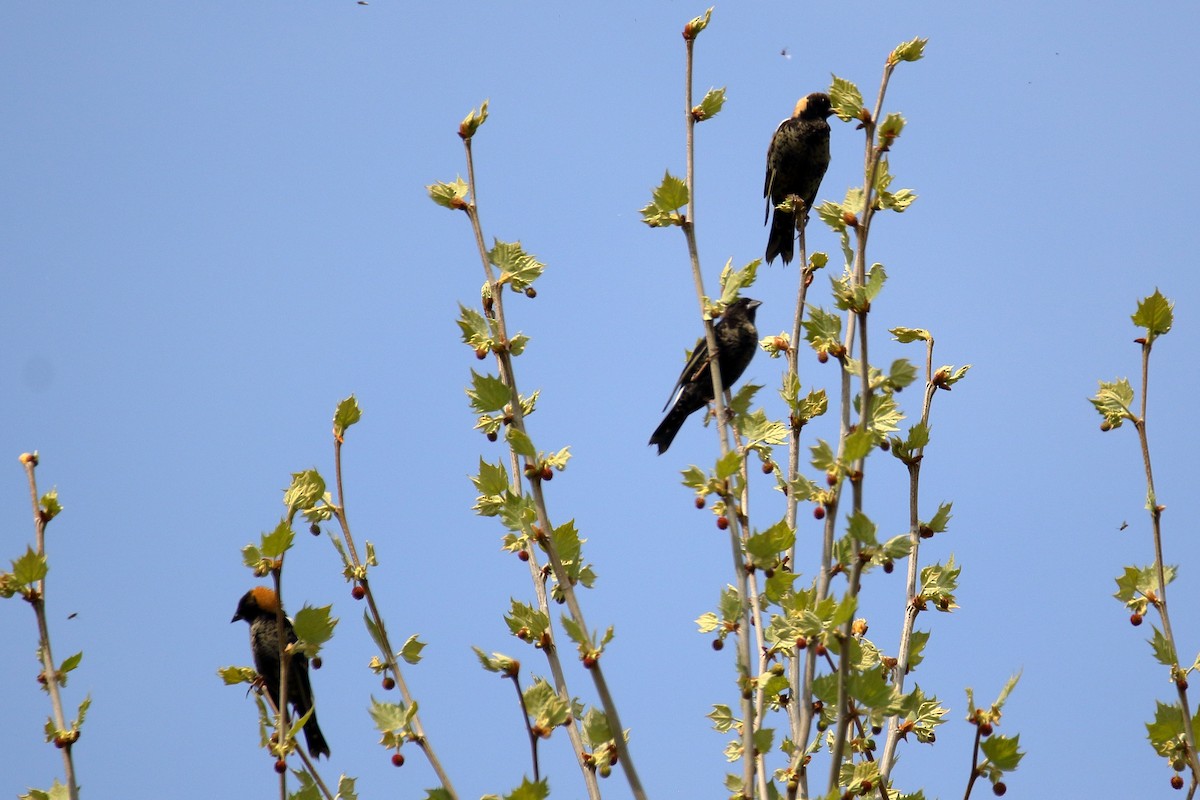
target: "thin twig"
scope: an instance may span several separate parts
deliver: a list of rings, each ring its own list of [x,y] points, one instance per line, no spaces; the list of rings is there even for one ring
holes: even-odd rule
[[[494,348],[501,379],[510,390],[512,427],[526,434],[525,421],[511,356],[507,346],[509,340],[505,320],[502,288],[496,277],[488,256],[478,215],[478,196],[474,169],[471,137],[463,137],[468,173],[468,184],[471,201],[466,207],[485,274],[491,299],[491,311],[502,346]],[[553,530],[543,492],[541,475],[532,475],[527,478],[538,524],[547,535],[541,540],[572,620],[591,639],[591,630],[587,625],[573,585],[549,534]],[[599,660],[595,660],[589,671],[614,738],[618,759],[636,800],[643,800],[646,796],[626,741],[615,702],[604,679]],[[585,768],[585,777],[590,797],[599,797],[598,786]],[[556,689],[569,699],[564,678],[560,669],[555,673]],[[575,731],[571,737],[582,763],[582,740]],[[517,473],[517,459],[513,453],[514,477]]]
[[[982,733],[980,726],[976,726],[976,733],[973,747],[971,767],[971,771],[964,795],[964,800],[969,800],[974,785],[979,776],[978,763]]]
[[[276,596],[276,617],[277,651],[279,659],[278,692],[279,699],[276,717],[276,731],[277,759],[283,759],[285,738],[289,728],[288,697],[288,675],[290,656],[287,650],[286,631],[286,619],[283,610],[281,580],[283,560],[282,555],[271,572]],[[286,787],[286,770],[280,773],[280,800],[287,800]]]
[[[356,581],[363,590],[369,613],[378,633],[382,650],[381,654],[406,706],[411,707],[414,701],[396,656],[395,648],[391,645],[385,622],[376,602],[369,580],[365,574]],[[334,435],[335,482],[338,492],[336,505],[333,510],[344,537],[349,544],[356,567],[361,565],[352,543],[353,539],[347,516],[343,491],[342,436]],[[450,780],[425,732],[418,713],[414,712],[409,721],[415,742],[436,774],[444,790],[453,798],[458,798]]]
[[[42,662],[42,674],[51,702],[56,728],[60,731],[68,731],[68,725],[64,711],[60,689],[60,678],[52,654],[48,622],[45,610],[46,581],[44,577],[38,580],[32,596],[27,594],[26,598],[33,607],[39,634],[38,652]],[[35,475],[35,469],[38,460],[36,454],[24,454],[20,459],[26,473],[29,486],[34,517],[36,549],[38,556],[45,558],[45,531],[48,518],[39,501]],[[68,738],[61,746],[66,784],[70,800],[78,800],[79,795],[72,753],[74,739]]]
[[[923,444],[912,456],[907,466],[910,478],[909,491],[909,529],[910,545],[906,583],[906,602],[898,650],[896,667],[893,671],[893,683],[898,693],[903,693],[915,621],[919,611],[916,595],[919,566],[920,537],[919,532],[919,477],[925,449]],[[900,735],[900,719],[898,715],[890,718],[880,770],[882,779],[885,784],[890,775]],[[932,400],[937,388],[933,378],[932,355],[935,341],[929,336],[926,348],[926,384],[920,424],[928,426]]]
[[[1157,580],[1159,594],[1154,604],[1159,612],[1163,627],[1163,634],[1169,643],[1173,656],[1178,660],[1178,652],[1169,616],[1167,600],[1167,585],[1161,533],[1161,518],[1164,507],[1158,501],[1154,483],[1146,423],[1149,373],[1149,362],[1153,339],[1148,336],[1142,346],[1141,381],[1142,386],[1139,418],[1134,421],[1140,443],[1146,477],[1148,505],[1151,518]],[[1172,674],[1180,703],[1183,730],[1187,745],[1187,759],[1192,770],[1194,782],[1200,772],[1200,761],[1197,756],[1195,735],[1187,692],[1186,683]]]
[[[528,710],[517,674],[505,676],[511,679],[517,695],[522,714],[522,718],[526,728],[530,744],[532,766],[535,783],[540,781],[540,776],[538,752],[538,742],[540,737],[535,733],[530,722]]]
[[[725,397],[726,388],[719,367],[719,350],[712,321],[706,314],[704,285],[694,227],[695,211],[694,130],[696,120],[692,112],[692,96],[694,53],[694,37],[685,36],[686,54],[685,79],[686,179],[688,195],[687,211],[681,225],[686,239],[694,284],[704,324],[705,340],[709,355],[709,366],[713,388],[716,425],[718,432],[721,457],[730,452],[729,418]],[[735,513],[726,515],[730,523],[728,530],[735,572],[736,586],[741,602],[741,618],[737,657],[742,699],[742,721],[743,793],[754,793],[756,760],[754,754],[754,694],[746,688],[751,681],[750,631],[753,619],[748,598],[748,580],[744,565],[740,514],[734,496],[726,494],[722,498]]]

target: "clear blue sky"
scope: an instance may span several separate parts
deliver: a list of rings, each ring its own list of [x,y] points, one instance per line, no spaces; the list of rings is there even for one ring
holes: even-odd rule
[[[331,477],[330,417],[338,399],[355,392],[366,414],[346,446],[349,514],[359,536],[375,541],[382,563],[374,578],[393,631],[428,641],[427,660],[409,672],[430,735],[465,798],[513,787],[529,765],[511,689],[478,668],[469,646],[508,652],[542,672],[537,655],[507,635],[501,616],[511,596],[530,596],[524,568],[498,550],[499,526],[473,516],[468,472],[500,451],[475,432],[462,389],[477,361],[458,341],[456,302],[474,303],[483,278],[465,217],[432,205],[422,187],[464,171],[457,122],[487,97],[493,111],[476,144],[486,235],[518,240],[549,265],[536,299],[509,305],[513,325],[534,337],[518,367],[523,388],[544,391],[530,430],[543,449],[572,445],[575,460],[547,489],[553,515],[576,520],[601,580],[584,599],[590,624],[617,628],[605,662],[646,784],[654,797],[722,797],[723,741],[704,717],[711,703],[733,701],[731,653],[715,654],[693,624],[729,578],[727,543],[677,480],[680,467],[710,463],[716,438],[692,420],[664,458],[644,445],[698,324],[682,235],[646,229],[637,212],[665,170],[683,171],[681,27],[704,3],[508,4],[130,2],[117,5],[9,3],[0,8],[0,376],[0,558],[16,557],[33,534],[19,452],[40,450],[42,489],[58,486],[66,512],[51,525],[51,618],[57,654],[86,653],[65,694],[94,701],[76,756],[86,798],[270,796],[276,780],[258,742],[251,701],[216,678],[218,666],[248,662],[245,627],[227,622],[253,578],[240,564],[240,548],[277,523],[288,473],[315,466]],[[968,379],[937,399],[923,481],[926,508],[954,501],[953,529],[924,552],[963,563],[960,612],[921,618],[934,637],[916,679],[953,709],[935,748],[903,747],[898,780],[944,798],[961,796],[970,757],[962,687],[990,699],[1012,671],[1025,670],[1001,731],[1020,734],[1028,758],[1009,782],[1013,796],[1170,797],[1169,772],[1147,746],[1142,725],[1171,685],[1111,594],[1122,565],[1151,560],[1135,439],[1129,428],[1103,436],[1087,399],[1098,379],[1136,373],[1133,304],[1157,286],[1176,302],[1176,328],[1157,348],[1150,422],[1170,560],[1184,565],[1173,593],[1184,659],[1199,647],[1194,434],[1183,407],[1195,395],[1200,287],[1192,260],[1198,82],[1190,57],[1198,21],[1194,4],[1007,3],[866,5],[721,3],[698,47],[697,90],[727,86],[726,110],[698,132],[698,233],[710,287],[727,257],[741,265],[763,253],[761,178],[769,135],[798,97],[846,76],[873,97],[886,52],[916,35],[930,38],[926,60],[898,68],[886,106],[908,118],[891,169],[921,197],[906,215],[880,217],[871,241],[891,280],[872,317],[874,332],[900,324],[934,331],[938,363],[974,364]],[[414,750],[400,771],[377,746],[365,708],[378,683],[364,667],[371,649],[328,542],[302,537],[285,576],[288,606],[332,604],[342,623],[315,681],[321,720],[335,756],[328,772],[358,775],[363,796],[414,797],[434,779]],[[0,605],[1,797],[47,784],[62,771],[57,750],[40,742],[48,704],[35,683],[33,615],[17,600]],[[891,649],[899,626],[904,581],[900,570],[866,585],[872,639]],[[874,458],[869,510],[888,536],[904,530],[898,463]],[[772,267],[755,288],[763,333],[788,328],[797,272]],[[820,196],[838,199],[861,171],[861,134],[835,124],[832,164]],[[584,796],[559,732],[544,750],[556,797]],[[780,365],[759,354],[746,377],[774,387]],[[835,370],[805,359],[804,384],[829,386]],[[920,353],[876,338],[879,362]],[[836,253],[834,236],[813,225],[810,245]],[[590,685],[577,670],[572,688],[591,701]],[[605,796],[628,796],[616,774]]]

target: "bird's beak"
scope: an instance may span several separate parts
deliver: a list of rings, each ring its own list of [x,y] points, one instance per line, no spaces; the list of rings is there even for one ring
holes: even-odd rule
[[[235,622],[243,619],[240,613],[241,612],[235,612],[235,614],[232,618],[230,623]]]
[[[762,305],[762,302],[757,300],[751,300],[748,306],[749,309],[753,309],[757,308]]]

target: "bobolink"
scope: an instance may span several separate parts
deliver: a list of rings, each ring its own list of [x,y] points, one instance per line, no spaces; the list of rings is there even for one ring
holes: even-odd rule
[[[763,196],[770,199],[765,213],[768,219],[774,209],[765,258],[770,264],[778,254],[785,265],[792,260],[797,219],[795,212],[781,211],[776,207],[790,195],[798,196],[805,204],[801,212],[806,216],[814,204],[819,187],[830,161],[830,127],[827,120],[833,113],[830,98],[825,93],[812,93],[798,101],[791,117],[781,122],[771,140],[767,154],[767,165]]]
[[[659,454],[666,452],[687,417],[714,399],[714,394],[707,343],[703,339],[696,347],[678,380],[666,405],[671,408],[650,439],[649,444],[657,445]],[[757,347],[756,310],[761,302],[747,298],[740,298],[727,307],[714,329],[718,350],[718,361],[724,387],[729,388],[742,374],[754,356]]]
[[[240,600],[231,622],[242,620],[249,622],[250,638],[255,668],[261,677],[269,695],[278,708],[279,703],[280,647],[278,632],[279,598],[269,587],[258,586],[247,592]],[[298,718],[308,712],[315,704],[308,671],[309,660],[299,651],[291,655],[288,665],[288,683],[287,700]],[[329,756],[330,750],[319,727],[315,709],[303,728],[309,752],[312,757]],[[291,622],[284,615],[285,643],[293,643],[298,640]]]

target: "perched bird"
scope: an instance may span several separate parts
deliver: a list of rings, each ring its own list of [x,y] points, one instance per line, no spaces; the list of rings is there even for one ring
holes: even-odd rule
[[[702,339],[694,350],[675,386],[666,406],[671,408],[649,440],[649,444],[657,445],[659,454],[666,452],[687,417],[714,399],[714,394],[707,343]],[[762,302],[746,298],[740,298],[727,307],[714,329],[718,352],[718,361],[724,387],[729,388],[742,374],[754,356],[757,345],[756,310]]]
[[[280,607],[278,596],[271,588],[259,586],[247,592],[240,600],[231,622],[242,620],[249,622],[250,638],[255,668],[261,677],[271,699],[279,706],[280,646],[278,635],[278,614]],[[297,718],[308,712],[315,704],[308,671],[309,661],[301,652],[294,652],[288,665],[287,701],[293,708]],[[315,710],[303,728],[309,752],[312,757],[329,756],[330,750],[319,727]],[[284,616],[285,643],[293,643],[298,640],[291,622]]]
[[[790,195],[797,195],[804,203],[803,212],[806,216],[814,204],[819,187],[830,161],[830,127],[827,120],[833,113],[830,98],[825,93],[812,93],[798,101],[791,118],[781,121],[768,146],[764,196],[770,200],[765,213],[768,219],[774,211],[765,257],[770,264],[778,254],[785,265],[792,260],[796,227],[796,214],[775,208]]]

